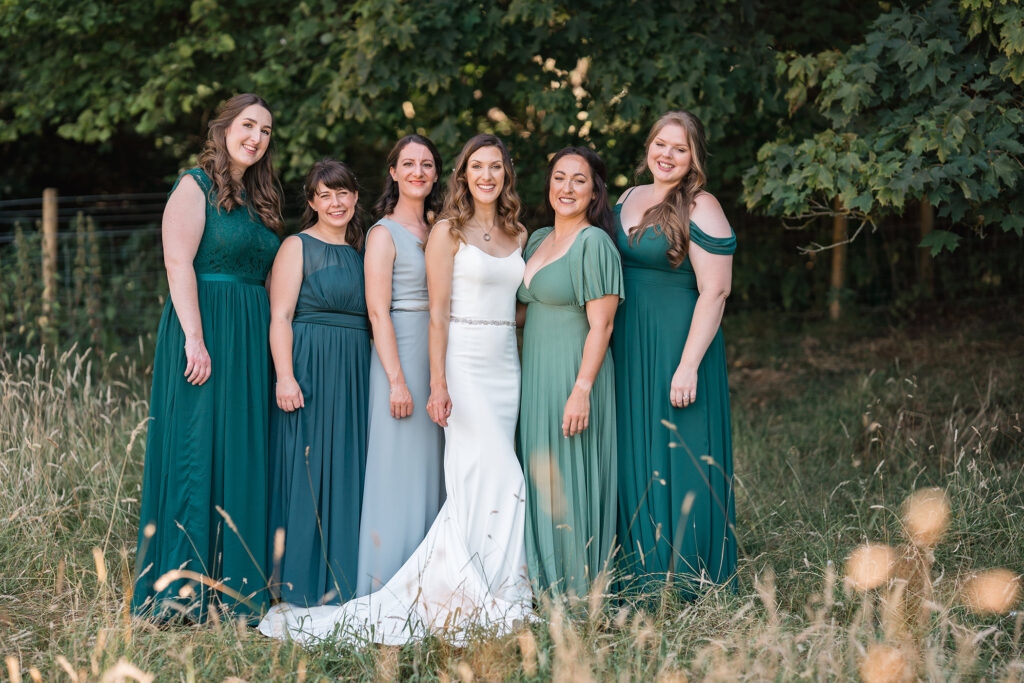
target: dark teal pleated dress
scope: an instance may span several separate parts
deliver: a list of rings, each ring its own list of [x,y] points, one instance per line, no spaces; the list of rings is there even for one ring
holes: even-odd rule
[[[302,233],[303,279],[293,318],[293,370],[305,400],[305,407],[289,413],[274,406],[271,418],[271,533],[284,528],[284,554],[274,572],[282,600],[304,606],[344,602],[353,597],[356,588],[359,529],[366,458],[368,389],[370,352],[362,257],[352,246],[330,244]]]
[[[229,212],[219,211],[212,202],[213,183],[203,170],[187,171],[207,194],[204,232],[193,262],[205,344],[211,358],[211,375],[203,385],[193,386],[185,380],[184,334],[170,298],[165,306],[158,330],[145,460],[132,612],[159,620],[179,618],[205,621],[213,597],[235,614],[256,621],[269,604],[267,559],[268,519],[268,420],[270,404],[269,303],[264,283],[279,245],[279,238],[243,205]]]
[[[682,355],[698,296],[696,276],[688,257],[675,269],[667,260],[667,237],[649,228],[636,245],[631,244],[621,225],[619,205],[615,207],[618,247],[622,256],[625,296],[617,314],[612,337],[612,352],[615,364],[619,477],[618,482],[618,533],[621,546],[621,589],[644,592],[660,588],[670,579],[686,594],[692,596],[704,587],[729,581],[735,573],[736,561],[734,494],[730,412],[724,341],[720,328],[700,362],[695,403],[681,409],[670,404],[670,382]],[[735,237],[712,238],[691,221],[690,240],[712,254],[732,254],[735,250]],[[675,425],[677,433],[664,426],[663,420]]]

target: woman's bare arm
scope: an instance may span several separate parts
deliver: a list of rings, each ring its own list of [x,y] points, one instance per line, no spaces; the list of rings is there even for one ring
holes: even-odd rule
[[[445,428],[453,405],[447,389],[445,368],[450,318],[451,293],[454,259],[458,244],[450,232],[448,221],[440,221],[432,228],[426,247],[426,268],[430,310],[429,338],[430,390],[427,409],[430,419]]]
[[[279,249],[272,268],[270,298],[270,315],[269,344],[275,368],[276,378],[275,394],[278,406],[288,413],[304,406],[304,398],[298,383],[294,376],[293,359],[293,316],[303,277],[302,240],[297,236],[292,236],[284,240]]]
[[[205,227],[206,196],[192,175],[184,175],[170,196],[164,210],[161,230],[165,265],[171,301],[185,337],[184,349],[186,360],[184,375],[187,381],[194,385],[202,385],[209,377],[212,370],[210,357],[206,348],[198,302],[197,280],[193,264]]]

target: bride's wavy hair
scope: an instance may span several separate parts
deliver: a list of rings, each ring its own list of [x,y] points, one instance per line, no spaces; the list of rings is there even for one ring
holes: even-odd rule
[[[434,161],[436,176],[433,187],[425,199],[423,217],[428,226],[432,224],[442,205],[442,180],[443,166],[441,157],[435,145],[430,139],[418,134],[411,134],[403,137],[394,145],[387,157],[384,179],[384,188],[373,208],[373,213],[378,219],[393,212],[399,200],[399,191],[398,184],[392,177],[390,171],[397,168],[397,164],[402,151],[406,146],[412,143],[420,144],[427,148]]]
[[[606,166],[598,154],[589,148],[582,147],[567,147],[560,150],[550,160],[544,185],[546,209],[545,213],[546,225],[554,225],[554,209],[550,201],[550,186],[555,167],[559,160],[567,156],[580,156],[589,166],[593,189],[591,200],[586,210],[586,216],[588,223],[601,229],[615,239],[614,219],[608,203],[607,178],[607,171]]]
[[[234,180],[231,174],[231,160],[226,143],[226,131],[243,110],[252,105],[259,105],[268,111],[273,119],[272,111],[264,99],[255,94],[245,93],[233,96],[221,104],[214,118],[209,122],[207,139],[198,159],[198,166],[203,169],[212,180],[215,195],[214,204],[217,210],[230,211],[240,206],[246,206],[250,213],[255,213],[264,225],[279,235],[283,235],[284,227],[282,216],[282,191],[272,165],[272,145],[269,144],[261,159],[246,169],[240,181]]]
[[[325,159],[315,163],[307,175],[303,185],[303,193],[305,204],[300,230],[308,229],[318,223],[318,214],[310,205],[320,184],[332,190],[346,190],[357,195],[360,189],[358,181],[351,169],[342,162],[332,159]],[[357,250],[362,251],[364,239],[363,221],[357,200],[353,207],[353,213],[346,227],[345,239],[348,244]]]
[[[521,201],[515,189],[516,181],[515,172],[507,146],[495,135],[483,133],[474,136],[464,145],[457,158],[449,179],[447,195],[441,217],[450,222],[450,231],[458,241],[466,242],[464,231],[465,226],[475,213],[474,201],[469,189],[466,174],[469,158],[478,150],[487,147],[496,147],[501,153],[504,175],[502,188],[496,203],[496,221],[500,230],[511,237],[519,236],[521,228],[519,217],[521,210]]]
[[[690,212],[697,195],[704,190],[707,180],[705,171],[706,155],[706,138],[703,124],[694,114],[681,110],[674,110],[664,114],[653,125],[644,146],[644,156],[636,170],[637,181],[648,170],[647,157],[651,145],[662,129],[668,125],[678,125],[685,131],[690,152],[690,167],[687,173],[662,201],[648,209],[643,215],[638,226],[629,235],[630,244],[636,245],[645,231],[650,227],[658,234],[664,233],[669,244],[666,254],[671,265],[677,268],[686,257],[689,243]]]

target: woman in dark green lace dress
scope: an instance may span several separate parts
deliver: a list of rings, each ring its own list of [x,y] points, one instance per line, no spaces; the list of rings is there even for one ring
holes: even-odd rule
[[[670,581],[681,583],[683,592],[691,595],[702,586],[730,581],[735,571],[734,499],[730,412],[724,345],[720,324],[730,286],[735,237],[716,199],[705,191],[705,152],[703,128],[696,116],[676,110],[663,115],[653,127],[646,143],[646,157],[639,170],[652,173],[653,183],[627,189],[614,210],[617,228],[616,241],[622,255],[626,299],[615,320],[612,347],[615,362],[619,469],[619,539],[623,551],[622,576],[624,589],[653,590]],[[676,426],[677,434],[664,425],[665,421]]]
[[[242,94],[227,100],[209,125],[209,135],[197,167],[181,175],[171,192],[163,216],[162,236],[170,294],[159,325],[147,441],[132,611],[148,618],[204,621],[213,604],[254,621],[267,605],[267,499],[269,387],[268,298],[264,283],[280,242],[281,205],[269,149],[273,117],[266,103],[256,95]]]
[[[364,234],[356,213],[358,191],[354,174],[339,161],[325,160],[315,164],[303,184],[307,206],[301,232],[284,240],[272,269],[270,342],[276,373],[276,404],[271,417],[271,531],[283,537],[283,556],[275,559],[274,587],[286,602],[304,607],[348,601],[355,593],[361,507],[366,458],[370,347],[361,250]]]

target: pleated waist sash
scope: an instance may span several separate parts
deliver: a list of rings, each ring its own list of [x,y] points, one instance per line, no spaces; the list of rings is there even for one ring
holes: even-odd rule
[[[366,315],[332,311],[305,310],[296,313],[293,318],[293,323],[308,323],[363,330],[369,330],[368,319]]]

